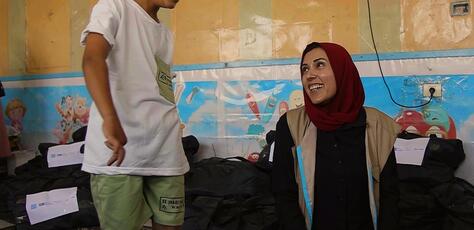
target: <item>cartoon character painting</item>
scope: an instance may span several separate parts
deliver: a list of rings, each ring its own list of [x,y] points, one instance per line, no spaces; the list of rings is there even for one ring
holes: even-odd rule
[[[428,124],[424,121],[423,116],[421,113],[415,110],[404,110],[406,111],[402,111],[400,115],[395,118],[395,121],[401,126],[402,130],[412,133],[424,136],[424,135],[428,129]]]
[[[298,108],[304,105],[304,101],[303,92],[302,90],[296,90],[292,91],[289,97],[289,109],[293,109]]]
[[[285,101],[281,101],[279,105],[279,115],[281,116],[286,113],[289,109],[288,103]]]
[[[248,106],[250,109],[254,114],[256,118],[260,120],[260,114],[259,110],[258,105],[252,93],[251,92],[247,92],[245,97],[246,97],[247,102]]]
[[[81,97],[77,96],[75,101],[74,108],[74,120],[75,122],[79,122],[82,125],[86,125],[88,124],[89,114],[89,109],[86,104],[86,98]]]
[[[273,94],[268,97],[268,98],[265,106],[263,115],[262,116],[262,122],[267,123],[271,120],[272,117],[276,107],[277,100]]]
[[[23,130],[23,125],[22,120],[24,117],[26,113],[27,109],[26,107],[21,100],[17,99],[12,99],[14,100],[9,101],[6,106],[5,113],[6,117],[10,120],[9,132],[11,133],[8,135],[16,136],[20,135]]]
[[[253,152],[249,154],[248,153],[247,160],[252,163],[256,163],[258,160],[260,156],[258,152]]]
[[[423,108],[421,112],[414,110],[406,110],[402,111],[400,115],[395,118],[395,120],[402,128],[402,130],[406,130],[408,132],[418,134],[422,136],[426,136],[435,135],[440,138],[455,139],[456,137],[456,129],[454,121],[444,109],[438,106],[428,106]]]
[[[58,144],[64,144],[68,142],[73,132],[74,128],[78,128],[87,125],[89,117],[89,109],[87,106],[87,102],[85,98],[79,96],[75,98],[69,95],[63,96],[60,103],[56,103],[55,106],[56,111],[58,112],[61,118],[57,123],[53,133],[58,139]]]
[[[439,137],[448,138],[456,138],[456,131],[453,119],[449,116],[448,112],[439,106],[428,106],[423,108],[422,113],[425,121],[430,126],[427,132],[427,136],[431,134],[435,134]]]
[[[64,120],[62,120],[58,122],[55,129],[54,128],[53,133],[58,139],[58,144],[67,144],[72,134],[73,126],[73,124]]]
[[[73,97],[69,95],[62,97],[61,102],[55,104],[56,111],[60,114],[61,118],[62,119],[58,122],[55,130],[53,130],[54,135],[58,138],[58,142],[59,144],[63,144],[67,143],[72,133],[73,126],[74,120],[74,106]]]
[[[74,110],[73,97],[69,95],[61,98],[61,103],[57,103],[56,102],[55,107],[57,111],[65,121],[72,122],[74,118]]]

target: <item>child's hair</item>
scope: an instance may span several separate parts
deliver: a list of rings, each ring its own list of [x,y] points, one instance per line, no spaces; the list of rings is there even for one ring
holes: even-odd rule
[[[9,117],[9,112],[15,109],[20,108],[22,109],[22,116],[24,116],[27,110],[27,109],[23,103],[18,99],[14,99],[10,101],[9,101],[6,106],[5,113],[6,116]]]

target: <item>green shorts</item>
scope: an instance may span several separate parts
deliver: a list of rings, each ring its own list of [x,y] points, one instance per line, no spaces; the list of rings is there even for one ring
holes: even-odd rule
[[[132,230],[141,229],[145,222],[151,217],[154,222],[162,225],[173,226],[178,226],[183,224],[184,220],[184,176],[141,176],[119,175],[97,175],[91,174],[91,190],[95,207],[97,211],[101,225],[101,229],[108,230],[108,229],[115,230],[119,229],[128,230]]]

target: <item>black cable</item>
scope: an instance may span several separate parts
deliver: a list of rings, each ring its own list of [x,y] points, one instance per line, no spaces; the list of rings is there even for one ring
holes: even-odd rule
[[[401,104],[395,101],[393,97],[390,89],[385,79],[382,69],[378,52],[373,33],[372,25],[371,14],[370,0],[367,0],[368,14],[369,24],[371,36],[372,41],[376,56],[379,69],[381,76],[386,87],[388,91],[390,98],[392,102],[401,107],[408,108],[417,108],[422,107],[430,103],[432,100],[435,90],[436,89],[432,88],[429,89],[430,95],[429,101],[420,105],[414,106],[409,106]]]

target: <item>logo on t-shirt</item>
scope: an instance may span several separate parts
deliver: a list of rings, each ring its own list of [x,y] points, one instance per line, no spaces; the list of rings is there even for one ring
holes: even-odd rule
[[[164,62],[158,57],[156,57],[157,69],[156,80],[159,88],[159,92],[161,96],[162,96],[169,101],[174,104],[175,102],[173,88],[171,76],[170,71],[170,65],[169,65]]]

